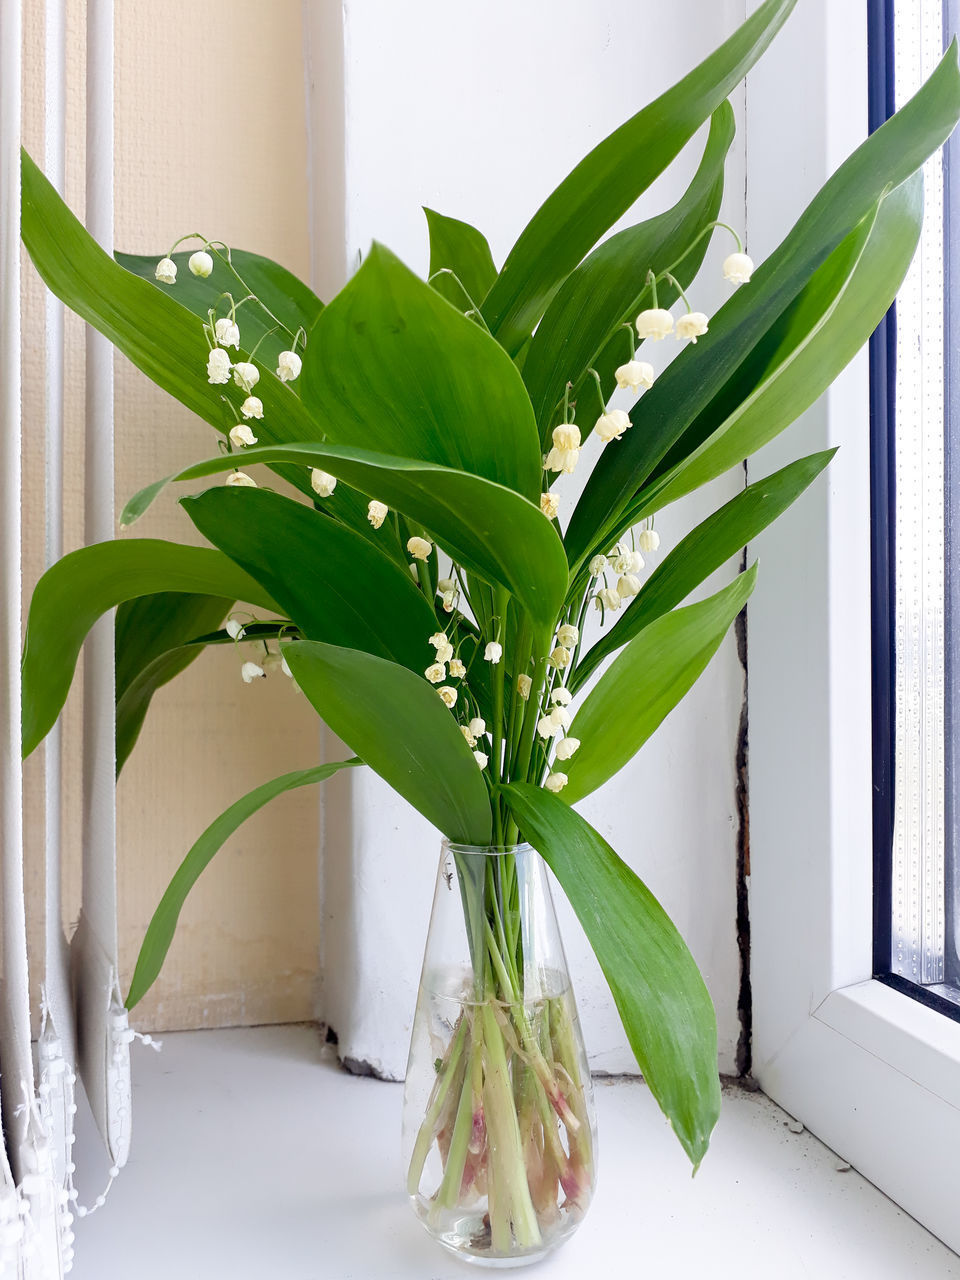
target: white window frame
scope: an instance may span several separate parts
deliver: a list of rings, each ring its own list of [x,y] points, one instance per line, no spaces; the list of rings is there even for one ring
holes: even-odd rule
[[[749,550],[760,560],[760,580],[748,611],[751,870],[750,883],[754,1074],[764,1091],[940,1238],[960,1253],[955,1171],[960,1155],[960,1024],[873,979],[869,419],[868,360],[863,352],[824,397],[750,467],[759,477],[795,457],[839,443],[841,449],[825,476]],[[762,258],[778,244],[804,203],[867,133],[866,4],[861,0],[804,0],[747,83],[748,240],[752,256]]]

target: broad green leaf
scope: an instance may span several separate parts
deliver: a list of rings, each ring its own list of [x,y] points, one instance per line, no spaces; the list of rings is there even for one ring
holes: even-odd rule
[[[241,331],[243,349],[248,352],[256,347],[258,359],[268,368],[275,368],[279,351],[291,349],[293,338],[301,328],[307,334],[324,306],[318,297],[290,271],[268,258],[238,249],[231,249],[228,256],[222,248],[210,248],[215,267],[208,278],[195,277],[187,268],[191,250],[171,255],[178,268],[177,282],[172,288],[155,281],[155,269],[161,254],[146,256],[116,252],[115,259],[126,270],[145,279],[158,290],[165,290],[179,304],[206,321],[211,308],[218,317],[228,314],[229,306],[223,295],[230,294],[237,304],[252,292],[263,306],[249,301],[241,303],[235,315]],[[279,320],[286,330],[273,332]]]
[[[453,712],[445,706],[436,688],[407,669],[367,653],[309,641],[297,641],[285,647],[285,656],[299,686],[332,731],[451,841],[487,846],[491,839],[491,809],[486,784]]]
[[[467,571],[508,588],[540,627],[552,628],[567,589],[568,575],[563,547],[552,524],[535,505],[514,492],[475,475],[419,461],[333,445],[296,443],[290,445],[249,448],[244,451],[244,462],[294,462],[323,468],[356,488],[377,494],[380,500],[408,515],[433,535]],[[220,456],[189,468],[142,491],[129,502],[122,516],[127,525],[142,514],[168,481],[195,479],[232,469],[236,459]]]
[[[436,613],[411,578],[410,573],[355,532],[292,499],[264,490],[221,486],[181,500],[181,505],[202,535],[256,580],[298,626],[304,637],[371,653],[393,660],[421,674],[434,658],[427,639],[437,628]]]
[[[696,1169],[706,1152],[720,1110],[716,1018],[711,999],[694,960],[677,929],[652,893],[599,834],[559,797],[526,783],[502,787],[523,837],[538,850],[559,881],[581,923],[608,982],[629,1041],[645,1080]]]
[[[733,110],[726,101],[713,115],[709,135],[698,170],[682,198],[669,211],[616,234],[599,245],[565,280],[534,333],[522,372],[544,440],[567,381],[573,382],[575,399],[586,370],[598,365],[600,354],[621,325],[632,320],[645,301],[647,272],[670,270],[708,224],[717,217],[722,196],[724,160],[735,133]],[[685,288],[695,277],[711,240],[707,234],[673,272]],[[660,306],[670,306],[678,294],[664,282],[657,293]],[[591,421],[578,414],[584,435]],[[612,377],[612,368],[598,371],[604,380]],[[629,349],[625,341],[624,360]]]
[[[303,368],[301,396],[331,443],[393,453],[482,476],[530,498],[539,498],[542,461],[532,410],[519,372],[500,346],[474,321],[465,317],[383,246],[376,243],[361,268],[321,314],[310,335]]]
[[[429,273],[433,288],[461,311],[480,305],[496,277],[496,267],[486,238],[472,225],[425,207],[424,211],[428,225],[430,244],[430,260]],[[439,271],[454,272],[456,281],[449,274],[435,275]]]
[[[753,483],[695,528],[667,555],[645,583],[638,595],[616,622],[580,660],[569,684],[574,691],[583,685],[601,661],[631,640],[658,618],[670,611],[728,559],[746,545],[785,510],[823,470],[837,451],[832,449],[800,459],[765,479]]]
[[[767,47],[792,10],[795,0],[767,0],[731,37],[683,79],[617,129],[584,158],[537,211],[511,251],[484,304],[483,313],[492,332],[511,354],[518,350],[534,328],[561,283],[599,239],[663,171],[706,119],[717,109]]]
[[[714,427],[712,415],[705,415],[677,445],[635,501],[641,513],[659,509],[728,470],[773,438],[821,395],[869,337],[892,302],[913,257],[922,225],[922,184],[919,172],[879,203],[876,217],[839,245],[755,351],[764,371],[758,374],[755,367],[737,373],[717,400],[717,415],[723,420]]]
[[[274,798],[293,789],[324,781],[342,769],[360,765],[360,760],[350,759],[305,770],[289,773],[257,787],[232,805],[209,826],[190,849],[168,886],[150,922],[139,953],[130,989],[126,999],[126,1007],[131,1010],[146,994],[158,977],[173,939],[181,911],[190,892],[203,871],[230,836],[251,816]]]
[[[570,732],[582,742],[575,756],[563,767],[569,778],[563,797],[573,803],[602,785],[629,761],[695,683],[719,647],[729,627],[744,606],[756,582],[756,564],[709,599],[665,614],[642,630],[612,662],[577,711]]]
[[[187,642],[218,626],[235,603],[232,598],[191,593],[162,592],[125,601],[118,607],[115,620],[116,755],[116,766],[118,775],[136,742],[153,693],[189,666],[202,651],[201,647],[189,646]]]
[[[95,544],[64,556],[40,578],[32,598],[28,616],[22,668],[23,692],[22,729],[24,758],[30,754],[50,730],[65,703],[82,643],[96,620],[123,601],[160,592],[193,592],[244,601],[272,612],[280,612],[271,598],[256,582],[219,551],[152,540],[131,539]]]
[[[597,530],[611,526],[677,442],[725,389],[733,374],[772,329],[830,255],[873,216],[879,201],[907,180],[952,131],[960,114],[960,74],[955,41],[932,76],[911,100],[857,149],[826,183],[781,244],[711,320],[709,337],[686,351],[667,368],[631,414],[635,424],[613,450],[603,451],[574,512],[566,537],[571,564],[579,564],[589,551]],[[886,269],[890,295],[899,279],[899,255]]]

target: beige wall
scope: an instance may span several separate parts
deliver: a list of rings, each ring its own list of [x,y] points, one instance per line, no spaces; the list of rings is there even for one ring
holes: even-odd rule
[[[154,4],[116,4],[116,244],[127,251],[163,253],[177,237],[193,231],[274,257],[305,278],[309,269],[305,122],[300,0],[230,0],[154,0]],[[223,808],[261,780],[317,761],[318,735],[315,719],[285,677],[242,685],[235,653],[211,651],[156,698],[139,743],[123,773],[118,800],[121,975],[128,984],[143,932],[167,881],[192,841]],[[309,788],[278,800],[245,825],[218,856],[193,893],[163,975],[136,1013],[137,1026],[161,1029],[299,1020],[313,1016],[319,942],[317,794]],[[116,357],[116,483],[118,506],[145,482],[215,451],[215,433]],[[43,290],[29,264],[25,268],[25,598],[43,567]],[[67,317],[66,550],[82,545],[82,325]],[[68,202],[83,216],[83,0],[68,0]],[[79,697],[75,688],[65,716],[65,925],[76,919],[79,903]],[[32,974],[37,987],[42,974],[42,761],[39,752],[27,765],[28,884]],[[25,142],[38,161],[43,155],[43,0],[27,0],[25,30]],[[136,535],[196,541],[191,525],[170,495],[137,526]]]

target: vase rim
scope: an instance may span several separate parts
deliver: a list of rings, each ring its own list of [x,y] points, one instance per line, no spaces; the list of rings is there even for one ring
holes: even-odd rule
[[[514,844],[492,845],[474,845],[450,840],[444,836],[443,841],[443,849],[457,855],[472,856],[500,856],[534,852],[533,847],[527,842],[519,842]]]

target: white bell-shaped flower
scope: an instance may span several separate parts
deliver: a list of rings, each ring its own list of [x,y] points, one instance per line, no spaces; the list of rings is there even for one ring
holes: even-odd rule
[[[555,755],[558,760],[565,761],[570,759],[580,747],[581,743],[578,738],[567,736],[562,739],[556,744]]]
[[[486,768],[488,763],[488,755],[480,750],[475,750],[473,753],[476,761],[480,769]]]
[[[590,575],[597,578],[607,567],[608,562],[606,556],[602,554],[597,554],[590,559],[588,567]]]
[[[225,482],[226,485],[232,487],[258,487],[256,482],[253,478],[239,470],[235,470],[227,475]]]
[[[542,512],[551,520],[557,517],[559,510],[559,497],[555,494],[551,492],[541,493],[540,502],[540,507]]]
[[[595,607],[598,609],[602,608],[608,611],[615,612],[621,607],[621,598],[616,589],[612,588],[603,588],[597,594],[595,598]]]
[[[236,641],[243,635],[243,626],[238,620],[231,618],[225,622],[225,629],[230,638]]]
[[[446,668],[442,662],[437,662],[427,667],[424,673],[427,680],[434,684],[440,684],[446,677]]]
[[[484,654],[484,660],[493,664],[498,664],[501,660],[503,652],[502,645],[494,640],[486,644]]]
[[[637,391],[641,388],[650,389],[655,379],[655,372],[653,366],[645,361],[632,360],[615,369],[615,376],[618,387],[622,390],[630,390]]]
[[[228,353],[220,347],[213,349],[209,352],[207,366],[207,376],[209,384],[225,384],[229,382],[231,363]]]
[[[430,556],[432,549],[432,543],[422,537],[417,536],[413,536],[407,540],[406,548],[409,553],[415,560],[426,561]]]
[[[216,320],[214,328],[217,341],[221,346],[239,348],[240,340],[240,332],[239,327],[234,320],[229,317],[222,317]]]
[[[557,637],[559,644],[569,649],[573,648],[579,639],[579,630],[575,625],[567,623],[562,625],[558,630]]]
[[[556,669],[565,669],[570,663],[572,656],[571,651],[562,645],[558,645],[549,656],[549,661]]]
[[[551,772],[547,777],[544,783],[545,788],[549,791],[555,794],[561,791],[568,784],[568,776],[562,772]]]
[[[437,690],[441,699],[448,708],[452,709],[456,704],[458,693],[457,689],[451,686],[442,686]]]
[[[266,673],[260,665],[256,663],[248,661],[243,663],[241,667],[241,677],[245,683],[250,683],[256,679],[265,677]]]
[[[529,699],[532,688],[532,678],[526,674],[520,674],[517,678],[517,691],[520,697],[525,701]]]
[[[640,531],[637,541],[641,551],[648,553],[652,553],[657,551],[660,545],[660,536],[655,530],[650,529]]]
[[[188,266],[191,273],[195,276],[201,278],[208,278],[213,271],[214,263],[212,256],[204,250],[200,250],[191,254],[188,260]]]
[[[604,444],[620,439],[624,433],[632,424],[628,414],[621,410],[614,409],[603,414],[597,419],[594,428],[594,433]]]
[[[326,498],[332,496],[337,484],[337,478],[319,468],[312,468],[310,473],[311,487],[319,497]]]
[[[368,504],[368,508],[367,519],[374,529],[379,529],[382,525],[388,513],[389,509],[387,505],[377,500],[371,500]]]
[[[437,660],[442,663],[447,663],[451,661],[454,655],[454,650],[453,646],[449,641],[445,639],[444,643],[437,647]]]
[[[460,659],[453,657],[449,662],[449,671],[452,678],[463,678],[466,674],[466,667]]]
[[[627,599],[635,596],[639,593],[642,584],[639,578],[635,574],[629,573],[623,575],[618,579],[617,586],[617,594],[623,599]]]
[[[486,732],[486,724],[484,719],[480,717],[473,717],[469,722],[469,730],[474,737],[480,739]]]
[[[262,402],[258,397],[250,395],[246,398],[241,406],[241,412],[242,416],[248,419],[253,418],[261,420],[264,415]]]
[[[295,351],[289,350],[280,352],[278,359],[278,364],[276,375],[281,382],[294,381],[300,374],[302,367],[301,357]]]
[[[750,256],[743,252],[736,252],[728,256],[721,265],[724,278],[729,281],[737,284],[748,283],[756,266]]]
[[[550,695],[550,702],[556,706],[568,706],[572,700],[572,695],[569,689],[563,686],[553,689]]]
[[[260,379],[260,371],[252,362],[242,361],[236,363],[233,368],[233,373],[235,384],[245,391],[250,392],[256,386]]]
[[[678,340],[688,339],[695,345],[698,337],[705,335],[708,331],[708,318],[706,313],[691,311],[678,318],[676,325],[676,336]]]
[[[164,257],[157,264],[155,271],[155,279],[160,283],[167,285],[172,285],[176,283],[177,275],[177,265],[170,257]]]
[[[239,448],[255,445],[258,441],[251,428],[244,424],[238,424],[230,429],[229,438],[234,447]]]
[[[651,339],[658,341],[666,337],[673,331],[674,321],[670,312],[662,308],[655,308],[642,311],[636,318],[635,324],[638,335],[641,339]]]

